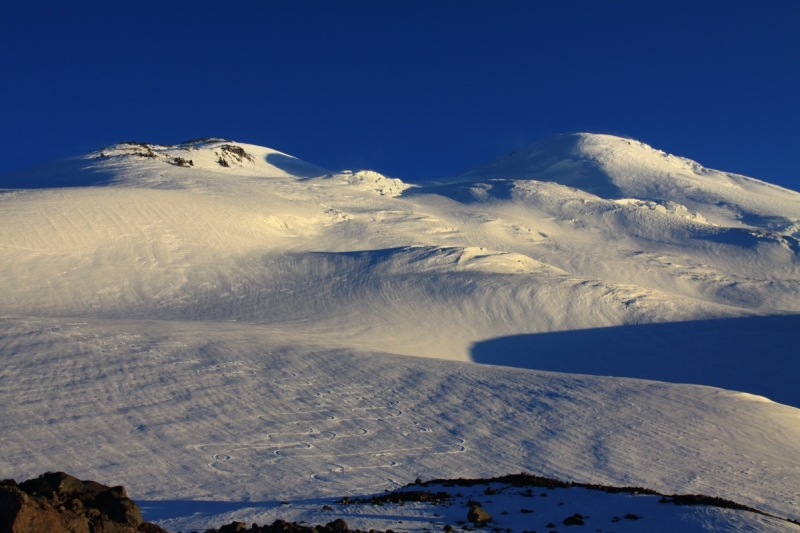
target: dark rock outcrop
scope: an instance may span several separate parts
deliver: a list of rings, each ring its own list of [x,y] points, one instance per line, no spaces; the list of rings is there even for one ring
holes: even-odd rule
[[[122,486],[110,487],[94,481],[83,481],[62,472],[45,474],[18,484],[13,480],[0,481],[0,533],[123,533],[167,533],[157,525],[144,522],[138,505],[130,499]]]
[[[243,532],[247,530],[247,526],[244,522],[235,521],[223,526],[219,530],[220,533],[236,533]]]
[[[346,523],[343,519],[337,519],[327,525],[327,527],[336,533],[340,533],[348,531],[348,527]]]
[[[444,504],[453,498],[451,494],[447,492],[415,491],[394,491],[381,495],[377,495],[367,498],[357,498],[344,497],[338,503],[343,505],[350,504],[368,504],[373,505],[396,504],[400,505],[409,502],[424,502],[436,505]]]
[[[488,522],[492,520],[491,515],[479,505],[472,505],[467,514],[467,520],[475,524],[480,524]]]
[[[293,522],[288,522],[278,519],[271,525],[265,525],[261,526],[254,524],[248,529],[244,523],[238,522],[233,522],[216,529],[209,529],[204,533],[368,533],[364,531],[350,529],[344,520],[337,519],[325,525],[318,525],[314,527]],[[381,532],[370,529],[369,533],[393,533],[392,529],[385,532]]]
[[[568,526],[573,525],[586,525],[583,519],[585,518],[581,515],[577,513],[572,516],[566,518],[563,522],[563,524]]]

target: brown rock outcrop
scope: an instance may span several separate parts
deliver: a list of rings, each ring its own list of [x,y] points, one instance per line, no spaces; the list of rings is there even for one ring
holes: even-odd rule
[[[45,474],[18,484],[13,480],[0,481],[0,533],[143,533],[167,533],[157,525],[144,522],[139,507],[130,499],[123,486],[109,487],[94,481],[83,481],[62,472]]]

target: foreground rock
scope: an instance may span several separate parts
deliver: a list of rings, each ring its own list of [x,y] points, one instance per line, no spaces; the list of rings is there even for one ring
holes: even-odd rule
[[[467,516],[467,520],[475,524],[484,524],[492,520],[491,515],[475,502],[470,502],[469,509]]]
[[[13,480],[0,480],[0,533],[167,533],[155,524],[144,522],[138,505],[128,497],[123,486],[110,487],[94,481],[83,481],[62,472],[44,474],[36,478],[19,483]]]

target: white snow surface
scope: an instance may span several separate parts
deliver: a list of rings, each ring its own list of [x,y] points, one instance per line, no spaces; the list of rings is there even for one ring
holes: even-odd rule
[[[88,155],[0,177],[0,321],[0,425],[4,447],[0,476],[24,479],[52,469],[127,487],[134,499],[234,502],[303,502],[394,489],[416,478],[494,476],[523,470],[564,480],[645,487],[668,493],[698,493],[727,498],[783,517],[800,518],[800,393],[797,389],[800,294],[800,194],[753,179],[704,168],[697,163],[665,154],[636,141],[605,135],[581,134],[549,138],[455,178],[412,184],[371,171],[333,172],[267,148],[214,138],[171,146],[122,143]],[[685,511],[712,531],[734,524],[740,514],[721,510],[703,522],[698,511]],[[753,517],[752,530],[792,530],[772,529]]]

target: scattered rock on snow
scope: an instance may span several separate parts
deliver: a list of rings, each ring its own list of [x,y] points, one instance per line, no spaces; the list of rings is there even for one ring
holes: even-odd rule
[[[575,525],[586,525],[583,519],[584,517],[577,513],[567,518],[563,521],[563,524],[568,526]]]
[[[348,527],[346,523],[343,519],[337,519],[327,524],[327,528],[336,533],[341,533],[348,530]]]
[[[223,526],[219,530],[220,533],[236,533],[243,532],[247,530],[247,525],[242,522],[235,521]]]
[[[474,506],[471,506],[467,514],[467,519],[471,522],[477,524],[488,522],[492,520],[491,515],[481,507],[478,505]]]

